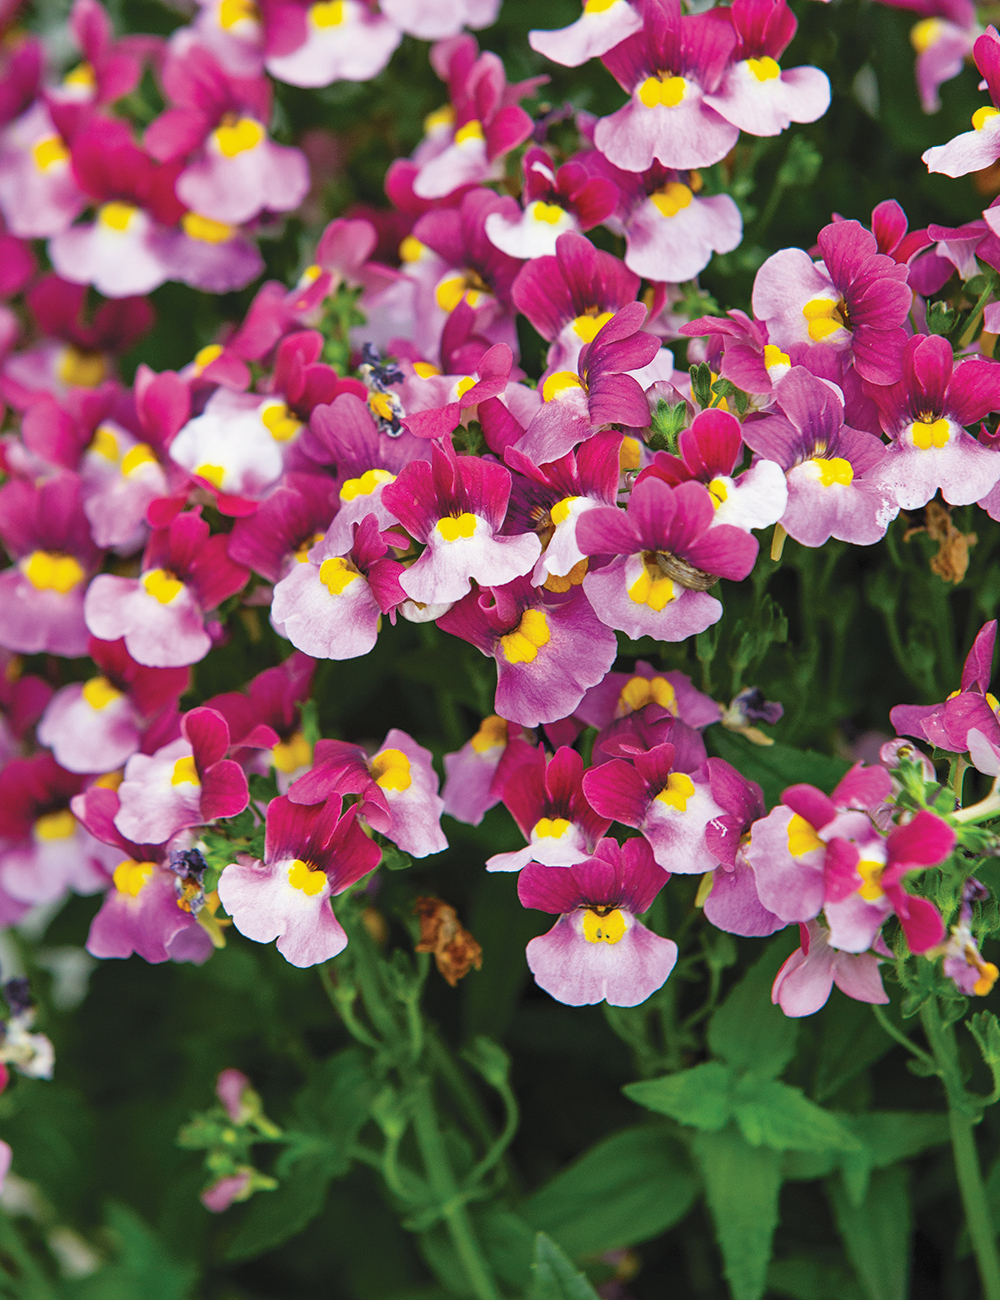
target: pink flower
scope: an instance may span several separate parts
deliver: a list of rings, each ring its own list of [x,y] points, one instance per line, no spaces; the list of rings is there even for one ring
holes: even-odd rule
[[[989,690],[997,628],[996,619],[985,623],[977,634],[963,667],[959,690],[942,703],[928,706],[897,705],[890,712],[890,720],[898,733],[924,740],[945,751],[960,754],[970,749],[969,732],[976,729],[985,740],[993,743],[1000,742],[1000,724],[997,711],[1000,706]]]
[[[275,489],[262,501],[254,514],[236,519],[226,549],[231,560],[276,583],[290,571],[302,554],[321,539],[336,508],[335,483],[321,474],[288,472]],[[356,400],[350,396],[342,400]]]
[[[611,0],[610,4],[592,7],[584,3],[582,16],[567,27],[557,30],[533,30],[528,32],[528,40],[532,49],[553,61],[567,67],[577,67],[610,51],[627,37],[642,31],[643,20],[639,9],[625,0]]]
[[[78,184],[71,166],[69,148],[57,130],[45,102],[39,99],[5,128],[0,136],[0,210],[11,233],[24,238],[48,238],[66,230],[86,205],[87,199]]]
[[[992,106],[977,109],[972,118],[973,130],[956,136],[946,144],[929,148],[921,156],[929,171],[957,177],[991,166],[1000,156],[1000,111],[996,106],[1000,96],[1000,35],[992,24],[974,43],[973,52],[976,65],[982,75],[990,94]]]
[[[248,859],[226,866],[219,881],[219,896],[238,931],[256,942],[269,943],[277,938],[277,948],[291,965],[307,967],[330,959],[346,947],[347,937],[329,905],[330,896],[339,894],[378,866],[381,850],[362,832],[354,806],[342,813],[341,796],[334,794],[321,804],[299,805],[280,795],[267,806],[264,862]]]
[[[400,42],[402,34],[398,26],[366,0],[341,0],[335,8],[327,9],[291,0],[281,0],[266,9],[266,69],[277,80],[300,87],[323,87],[340,80],[368,81],[382,71]]]
[[[884,990],[878,968],[881,960],[875,952],[853,953],[840,951],[830,945],[830,931],[815,921],[800,925],[801,946],[784,962],[776,977],[772,989],[772,1003],[780,1006],[786,1016],[799,1017],[813,1014],[825,1005],[834,984],[849,997],[872,1004],[887,1004],[889,999]]]
[[[499,0],[382,0],[381,8],[404,32],[421,40],[435,40],[456,36],[464,26],[476,30],[493,25],[500,7]]]
[[[550,154],[542,148],[529,148],[522,160],[524,183],[521,199],[523,210],[511,199],[504,210],[497,209],[486,218],[486,234],[497,247],[514,257],[529,258],[555,254],[559,236],[566,232],[591,229],[613,214],[618,198],[617,188],[612,180],[590,175],[582,164],[572,159],[556,170]]]
[[[657,866],[645,841],[634,837],[621,846],[611,838],[598,843],[593,857],[568,868],[529,864],[518,878],[518,893],[523,906],[561,915],[551,930],[527,944],[527,962],[539,986],[559,1001],[575,1007],[605,1001],[614,1006],[638,1006],[666,981],[677,959],[677,945],[649,931],[636,917],[648,909],[669,875]]]
[[[782,928],[785,923],[762,903],[758,894],[754,872],[744,854],[746,838],[754,823],[764,817],[766,811],[762,792],[757,783],[749,781],[728,764],[716,758],[706,760],[712,796],[724,811],[706,826],[706,843],[719,864],[711,876],[711,884],[703,905],[706,918],[719,929],[743,936],[764,937]]]
[[[508,778],[516,766],[535,752],[533,746],[519,734],[520,729],[494,714],[484,719],[478,731],[459,751],[443,755],[446,777],[442,793],[444,812],[455,819],[469,825],[479,825],[488,810],[499,803]]]

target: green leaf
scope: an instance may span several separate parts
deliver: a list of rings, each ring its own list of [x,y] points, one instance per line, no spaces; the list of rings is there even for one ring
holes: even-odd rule
[[[692,1147],[702,1172],[708,1204],[714,1220],[717,1240],[723,1257],[724,1270],[734,1300],[760,1300],[764,1293],[774,1233],[778,1219],[778,1199],[781,1183],[781,1159],[778,1152],[750,1146],[733,1125],[719,1132],[699,1132],[693,1136]]]
[[[838,1116],[860,1140],[863,1147],[857,1152],[844,1153],[841,1162],[847,1192],[855,1205],[860,1205],[866,1196],[871,1170],[885,1168],[934,1146],[949,1142],[950,1132],[946,1116],[932,1112],[876,1112],[864,1114]]]
[[[842,1179],[828,1180],[827,1187],[838,1228],[867,1300],[907,1300],[912,1219],[908,1188],[908,1169],[900,1164],[873,1173],[864,1202],[854,1206]]]
[[[753,1146],[767,1146],[777,1151],[792,1150],[808,1151],[861,1150],[861,1143],[832,1113],[809,1101],[799,1089],[774,1080],[758,1081],[750,1075],[737,1086],[734,1102],[736,1120],[746,1140]]]
[[[790,938],[781,934],[770,943],[763,954],[731,991],[722,1005],[713,1015],[708,1027],[708,1041],[712,1051],[738,1070],[752,1070],[755,1074],[774,1077],[781,1073],[794,1053],[798,1024],[771,1003],[770,991],[775,975],[790,951]]]
[[[860,1072],[892,1050],[893,1044],[872,1014],[868,1005],[846,997],[833,997],[824,1009],[820,1022],[820,1041],[813,1093],[815,1100],[821,1103],[834,1096]]]
[[[733,1083],[732,1072],[720,1062],[706,1062],[691,1069],[656,1079],[625,1085],[623,1090],[630,1099],[651,1110],[671,1117],[684,1124],[711,1131],[717,1131],[726,1125],[733,1113],[730,1093]]]
[[[143,1300],[189,1300],[196,1278],[196,1269],[192,1263],[179,1263],[164,1247],[160,1239],[135,1212],[123,1205],[111,1203],[107,1209],[107,1224],[116,1243],[114,1260],[86,1278],[64,1283],[59,1293],[73,1300],[133,1300],[141,1296]]]
[[[399,871],[409,869],[413,864],[412,857],[387,841],[380,845],[382,852],[381,864],[389,871]]]
[[[348,1149],[370,1113],[379,1085],[372,1071],[368,1056],[358,1047],[351,1047],[337,1053],[322,1063],[296,1098],[294,1106],[295,1127],[309,1133],[321,1134],[330,1145],[333,1170],[336,1174],[345,1172],[349,1164]]]
[[[779,802],[783,790],[792,784],[807,782],[829,793],[849,768],[849,762],[808,750],[801,750],[779,743],[766,747],[755,745],[742,736],[715,726],[706,737],[710,752],[728,761],[745,776],[758,782],[762,787],[765,800],[769,808]]]
[[[251,1259],[281,1244],[301,1231],[320,1213],[325,1202],[327,1189],[337,1166],[324,1153],[299,1159],[275,1190],[257,1194],[249,1203],[240,1225],[224,1254],[226,1261],[238,1261]]]
[[[768,1290],[791,1300],[862,1300],[862,1295],[850,1270],[846,1267],[812,1256],[787,1259],[773,1262],[768,1272]]]
[[[640,1125],[617,1132],[594,1146],[527,1199],[520,1208],[521,1217],[556,1240],[572,1258],[626,1247],[652,1238],[679,1222],[690,1209],[697,1187],[685,1150],[664,1128]]]
[[[535,1256],[532,1269],[534,1275],[532,1288],[529,1294],[529,1300],[599,1300],[596,1292],[582,1273],[577,1272],[561,1250],[544,1232],[538,1232],[535,1244]]]

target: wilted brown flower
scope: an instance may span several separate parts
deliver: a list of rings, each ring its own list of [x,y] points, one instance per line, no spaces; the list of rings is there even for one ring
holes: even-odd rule
[[[925,524],[907,529],[904,535],[904,541],[921,532],[926,532],[929,538],[939,543],[939,550],[930,562],[930,570],[947,582],[957,584],[964,578],[969,564],[969,548],[977,543],[977,534],[963,534],[955,527],[948,508],[937,501],[930,501],[924,510]]]
[[[482,950],[480,944],[460,923],[454,908],[439,898],[424,896],[416,899],[414,910],[419,918],[421,929],[420,940],[416,947],[416,952],[428,952],[434,955],[438,970],[452,987],[473,968],[480,969],[482,964]]]

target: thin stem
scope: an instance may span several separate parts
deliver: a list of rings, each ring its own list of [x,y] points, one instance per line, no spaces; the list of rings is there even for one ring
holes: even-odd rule
[[[994,288],[993,279],[991,275],[986,286],[975,305],[965,329],[959,339],[958,344],[959,348],[968,346],[974,337],[986,304]]]
[[[877,1004],[871,1004],[874,1015],[885,1032],[925,1065],[937,1071],[936,1061],[926,1052],[912,1041],[904,1032],[894,1025],[881,1006]]]
[[[516,1133],[519,1121],[519,1110],[516,1097],[509,1085],[504,1082],[494,1084],[501,1097],[505,1110],[505,1121],[503,1129],[490,1148],[472,1170],[467,1180],[469,1186],[474,1187],[480,1182],[484,1175],[500,1161]]]
[[[439,1126],[429,1080],[423,1077],[414,1090],[414,1129],[431,1187],[439,1201],[442,1217],[477,1300],[501,1300],[477,1240],[465,1205],[460,1194]]]
[[[994,1227],[978,1157],[973,1129],[979,1118],[970,1110],[970,1100],[964,1086],[952,1027],[943,1025],[937,999],[932,997],[922,1005],[921,1018],[947,1094],[951,1137],[955,1164],[968,1230],[976,1257],[985,1300],[1000,1300],[1000,1264]]]
[[[364,1045],[374,1050],[378,1050],[382,1047],[378,1041],[358,1020],[354,1013],[353,1006],[356,995],[353,991],[349,994],[337,984],[333,974],[325,963],[319,967],[320,978],[325,990],[351,1036]]]
[[[1000,813],[1000,777],[996,777],[988,795],[982,800],[966,808],[957,809],[950,815],[952,820],[967,824],[986,820]]]

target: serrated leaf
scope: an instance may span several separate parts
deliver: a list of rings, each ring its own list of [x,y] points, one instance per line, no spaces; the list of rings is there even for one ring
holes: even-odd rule
[[[854,1205],[842,1180],[838,1178],[828,1180],[827,1189],[841,1236],[867,1300],[907,1300],[912,1218],[908,1188],[908,1169],[901,1164],[873,1172],[865,1200],[859,1205]]]
[[[751,1147],[733,1125],[719,1132],[699,1132],[693,1136],[692,1147],[702,1173],[708,1203],[715,1224],[716,1236],[723,1258],[725,1274],[734,1300],[760,1300],[764,1293],[774,1234],[778,1219],[778,1198],[782,1179],[780,1154],[769,1149]]]
[[[535,1241],[535,1257],[532,1265],[533,1283],[528,1300],[599,1300],[597,1293],[583,1274],[576,1271],[561,1249],[543,1232],[539,1232]]]
[[[733,1113],[730,1091],[733,1084],[732,1072],[720,1062],[708,1062],[689,1069],[656,1079],[625,1085],[623,1091],[630,1099],[651,1110],[671,1117],[684,1124],[711,1131],[717,1131],[726,1125]]]
[[[862,1142],[860,1151],[845,1153],[841,1159],[841,1165],[848,1194],[855,1205],[860,1205],[867,1194],[869,1176],[872,1170],[885,1168],[934,1146],[949,1142],[950,1132],[947,1116],[933,1112],[894,1112],[886,1111],[855,1115],[839,1115],[840,1119]]]
[[[892,1050],[893,1044],[872,1014],[868,1005],[846,997],[835,997],[830,1000],[819,1019],[821,1036],[813,1093],[815,1100],[820,1103],[832,1097],[861,1071]]]
[[[766,1146],[778,1151],[793,1150],[818,1152],[860,1150],[862,1144],[833,1114],[807,1099],[800,1089],[772,1080],[758,1082],[748,1078],[741,1081],[735,1093],[734,1104],[736,1120],[746,1140],[753,1146]]]
[[[759,1075],[778,1076],[794,1054],[798,1024],[771,1003],[771,986],[779,968],[791,950],[791,938],[781,935],[770,943],[764,953],[730,992],[709,1023],[708,1041],[712,1051],[738,1070],[750,1070]]]
[[[666,1130],[645,1124],[622,1130],[599,1142],[520,1205],[521,1217],[556,1240],[571,1258],[627,1247],[652,1238],[681,1220],[693,1202],[697,1187],[686,1152]]]
[[[369,1058],[358,1046],[342,1050],[323,1062],[297,1096],[294,1103],[295,1127],[306,1132],[320,1134],[337,1151],[343,1172],[348,1164],[347,1150],[370,1113],[372,1105],[379,1089],[379,1083],[372,1071]]]

